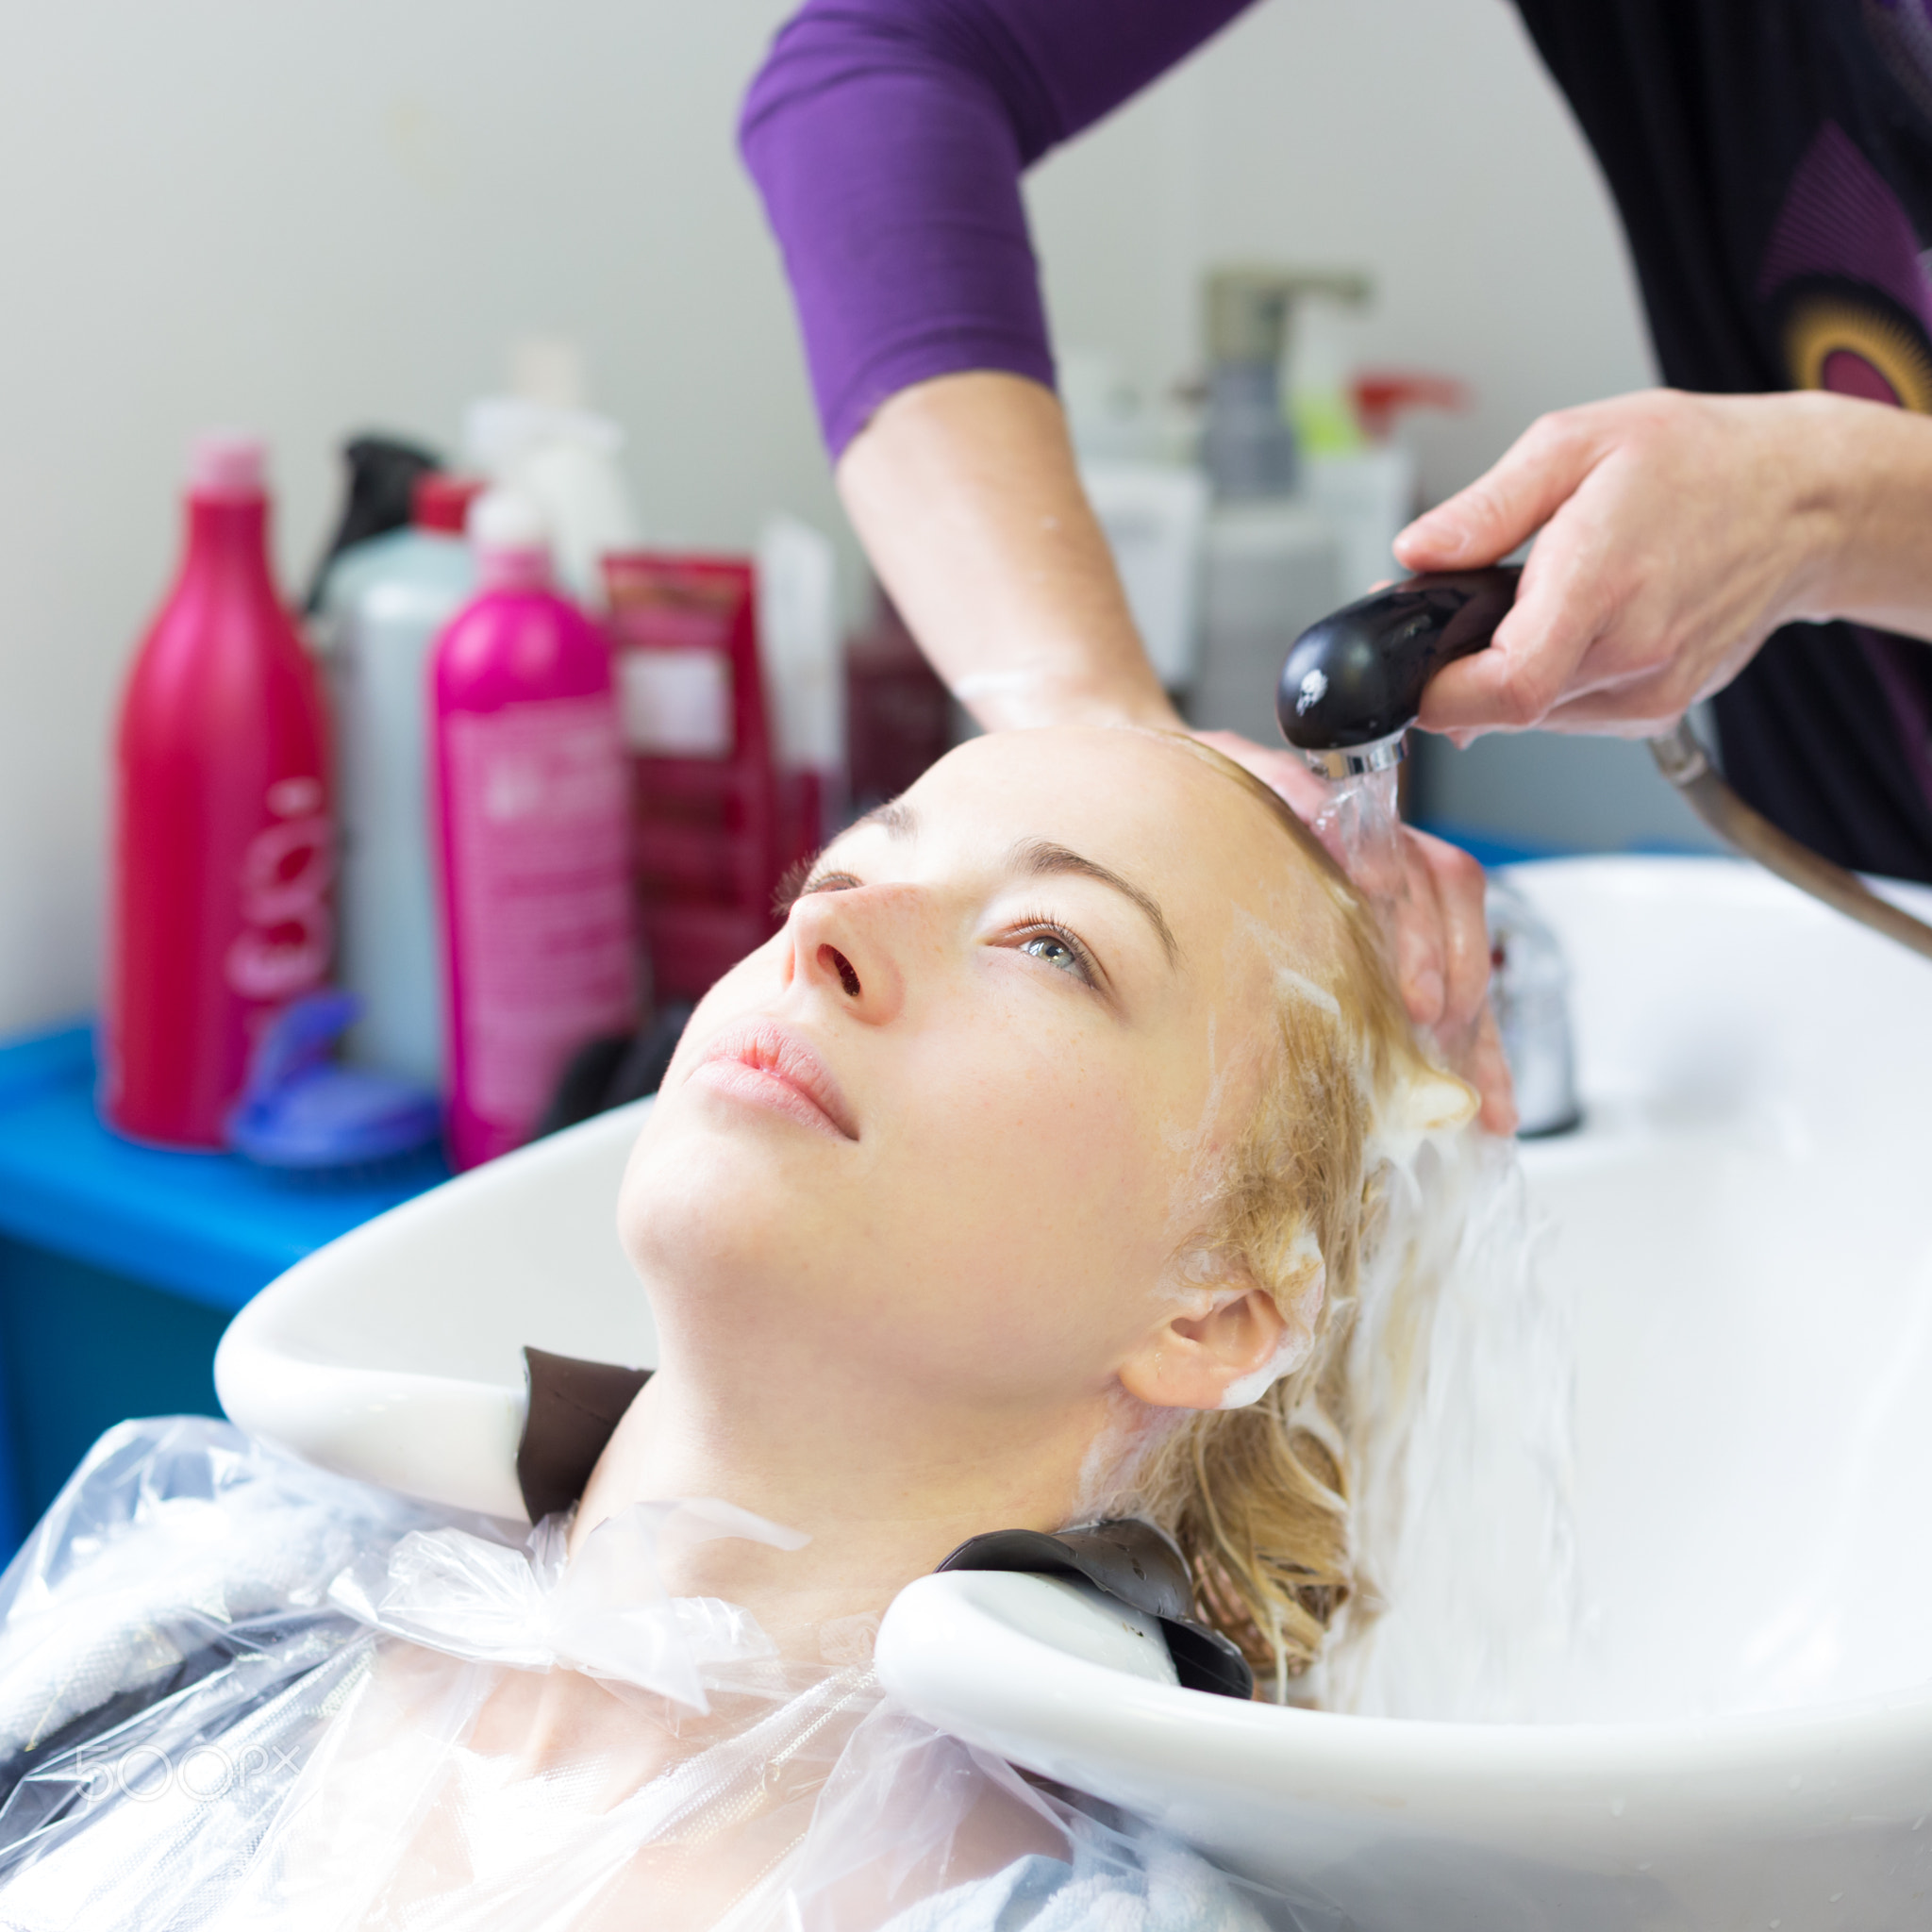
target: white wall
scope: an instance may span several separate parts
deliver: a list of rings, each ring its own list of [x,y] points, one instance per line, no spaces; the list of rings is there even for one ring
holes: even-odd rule
[[[0,230],[8,241],[0,316],[0,1032],[81,1010],[95,997],[109,721],[120,674],[174,556],[175,478],[187,436],[211,422],[259,426],[275,442],[283,581],[304,575],[334,503],[334,444],[365,425],[402,428],[449,445],[464,400],[498,383],[511,337],[547,327],[584,341],[598,399],[631,428],[637,491],[657,533],[738,544],[778,505],[827,525],[835,518],[777,263],[731,146],[737,98],[787,0],[94,0],[17,11],[0,72]],[[1116,349],[1152,385],[1193,366],[1200,267],[1234,256],[1368,266],[1385,292],[1362,346],[1378,358],[1449,369],[1474,381],[1477,410],[1423,432],[1427,482],[1438,492],[1474,474],[1537,409],[1647,379],[1628,282],[1596,177],[1502,0],[1271,0],[1196,62],[1040,172],[1033,198],[1061,341]]]

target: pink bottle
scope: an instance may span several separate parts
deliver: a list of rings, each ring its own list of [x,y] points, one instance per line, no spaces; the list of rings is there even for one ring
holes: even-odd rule
[[[264,1022],[290,1000],[324,983],[334,938],[329,898],[333,861],[325,710],[317,672],[274,587],[268,559],[263,444],[252,438],[222,433],[200,438],[191,454],[185,557],[176,581],[141,647],[124,694],[118,727],[112,897],[100,1104],[108,1124],[138,1140],[179,1147],[219,1148],[225,1116],[241,1092],[253,1040]]]
[[[436,641],[430,669],[431,756],[439,814],[449,1150],[454,1165],[467,1169],[522,1144],[533,1131],[571,1055],[588,1041],[637,1025],[637,945],[628,869],[628,770],[621,740],[608,646],[598,629],[553,588],[544,527],[533,505],[508,491],[493,491],[472,506],[469,525],[482,592],[453,618]]]

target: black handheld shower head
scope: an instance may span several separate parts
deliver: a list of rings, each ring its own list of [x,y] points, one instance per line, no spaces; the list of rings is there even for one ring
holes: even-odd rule
[[[1284,663],[1277,694],[1277,715],[1285,737],[1317,770],[1333,778],[1378,769],[1401,759],[1406,731],[1416,720],[1424,686],[1444,664],[1485,647],[1513,602],[1521,572],[1515,565],[1420,575],[1373,594],[1321,620],[1299,637]]]
[[[1299,637],[1284,663],[1277,693],[1277,716],[1285,737],[1317,772],[1337,780],[1388,768],[1402,759],[1407,730],[1416,720],[1424,688],[1441,667],[1486,647],[1517,596],[1521,567],[1496,566],[1478,570],[1419,575],[1368,596],[1321,620]],[[1808,849],[1745,805],[1715,772],[1684,718],[1650,741],[1658,767],[1710,828],[1732,848],[1824,903],[1931,959],[1932,927]]]

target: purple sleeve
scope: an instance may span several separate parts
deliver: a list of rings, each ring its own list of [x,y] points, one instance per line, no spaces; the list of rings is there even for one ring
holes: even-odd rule
[[[1002,370],[1052,384],[1053,363],[1019,184],[1023,169],[1124,102],[1214,33],[1253,0],[809,0],[781,31],[745,102],[740,143],[764,198],[793,289],[824,437],[835,458],[887,397],[914,382],[963,370]]]

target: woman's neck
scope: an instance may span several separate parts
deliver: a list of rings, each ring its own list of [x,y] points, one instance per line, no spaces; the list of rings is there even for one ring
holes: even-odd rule
[[[1135,1422],[1119,1393],[1098,1392],[1090,1404],[1051,1416],[947,1412],[920,1398],[825,1390],[807,1377],[786,1386],[743,1374],[741,1363],[726,1383],[672,1366],[660,1371],[633,1402],[592,1473],[572,1534],[573,1552],[597,1524],[641,1500],[716,1497],[812,1539],[791,1552],[733,1537],[683,1547],[666,1559],[663,1582],[674,1595],[714,1595],[749,1607],[787,1656],[817,1657],[819,1631],[825,1624],[884,1610],[897,1591],[974,1534],[1005,1527],[1054,1528],[1079,1516],[1095,1491],[1093,1466],[1129,1449]]]

